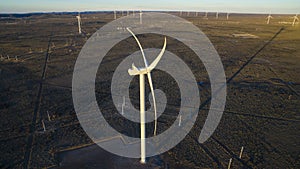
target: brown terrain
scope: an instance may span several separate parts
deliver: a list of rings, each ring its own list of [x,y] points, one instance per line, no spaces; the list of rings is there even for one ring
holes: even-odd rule
[[[0,168],[153,168],[187,169],[204,168],[227,168],[229,158],[233,160],[231,168],[300,168],[300,111],[300,82],[299,78],[300,70],[300,29],[298,23],[293,27],[288,22],[292,22],[291,15],[274,15],[269,25],[265,24],[267,15],[231,14],[228,21],[225,14],[220,14],[219,19],[215,19],[215,14],[209,12],[208,19],[204,17],[204,13],[200,13],[196,17],[192,12],[188,17],[185,12],[182,17],[191,22],[202,30],[212,42],[219,54],[223,63],[227,79],[227,98],[226,107],[221,122],[212,137],[202,145],[197,142],[198,137],[208,112],[209,104],[200,109],[196,124],[184,140],[170,151],[155,157],[150,157],[146,165],[139,164],[139,159],[129,159],[111,154],[95,145],[81,127],[74,110],[72,98],[72,75],[75,62],[82,47],[85,43],[99,28],[113,20],[113,13],[100,13],[81,14],[83,34],[78,34],[76,14],[45,14],[22,17],[1,17],[0,22],[0,134]],[[173,39],[169,38],[167,50],[171,50],[186,61],[193,71],[197,80],[202,83],[199,86],[202,102],[210,97],[210,88],[207,75],[201,62],[193,61],[193,53]],[[120,43],[109,54],[108,61],[120,58],[139,50],[133,38]],[[98,101],[105,105],[105,100],[110,98],[109,93],[102,92],[100,87],[106,86],[105,79],[110,79],[105,72],[98,71],[96,89]],[[138,137],[139,129],[132,125],[127,124],[126,120],[119,118],[108,117],[107,120],[121,125],[116,127],[123,133]],[[148,34],[139,37],[145,47],[161,47],[161,36]],[[159,120],[159,132],[163,132],[175,120],[168,116],[162,116]],[[132,102],[138,105],[138,84],[136,79],[133,83]],[[154,80],[158,81],[163,78],[167,81],[165,77],[155,75]],[[239,156],[240,150],[243,145],[244,151],[241,160]],[[172,92],[172,87],[166,86],[166,92]],[[115,113],[111,108],[107,107],[107,113]],[[113,66],[106,64],[108,70]],[[44,122],[46,131],[44,131],[42,122]],[[178,12],[172,14],[179,16]]]

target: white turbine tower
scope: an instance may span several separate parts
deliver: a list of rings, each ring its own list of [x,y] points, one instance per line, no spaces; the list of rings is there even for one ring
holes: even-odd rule
[[[232,158],[231,157],[228,164],[228,168],[226,169],[230,169],[231,167],[232,162]]]
[[[244,146],[242,146],[240,151],[239,158],[242,159],[243,152],[244,150]]]
[[[220,18],[219,17],[219,13],[217,11],[216,13],[216,19]]]
[[[297,20],[299,22],[298,14],[296,14],[293,18],[292,16],[293,20],[294,18],[292,26],[295,26]]]
[[[51,121],[51,118],[48,110],[47,113],[48,121]]]
[[[154,136],[156,135],[157,121],[156,102],[155,98],[153,85],[152,81],[151,72],[156,66],[161,59],[165,51],[166,47],[166,38],[165,36],[164,44],[163,48],[160,53],[154,61],[153,61],[149,66],[147,61],[142,47],[138,39],[132,31],[128,28],[127,29],[132,35],[136,41],[141,51],[145,66],[146,67],[140,68],[135,67],[134,63],[132,64],[132,68],[128,70],[128,72],[130,76],[134,76],[139,75],[140,91],[140,118],[141,138],[141,163],[146,163],[146,145],[145,138],[146,134],[145,123],[145,81],[145,75],[147,75],[149,83],[153,101],[155,119],[154,132]]]
[[[114,20],[118,19],[117,18],[117,13],[118,12],[114,11]]]
[[[123,96],[123,101],[121,109],[122,111],[122,115],[124,115],[125,101],[125,96]]]
[[[76,15],[76,17],[78,21],[78,29],[80,35],[82,33],[81,28],[81,18],[79,13],[77,17]]]
[[[178,125],[180,128],[182,120],[182,116],[180,114],[179,116],[179,123]]]
[[[45,125],[44,120],[40,121],[42,122],[43,131],[46,132],[46,129]]]
[[[142,24],[142,16],[143,14],[141,10],[139,14],[140,14],[140,24]]]
[[[270,13],[269,16],[265,19],[267,19],[267,24],[269,24],[271,19],[273,19],[273,18]]]
[[[229,17],[230,13],[228,11],[227,16],[227,20],[229,20]]]

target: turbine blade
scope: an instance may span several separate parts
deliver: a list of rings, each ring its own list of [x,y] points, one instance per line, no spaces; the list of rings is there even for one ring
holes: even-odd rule
[[[164,44],[163,48],[160,53],[155,60],[151,63],[149,67],[151,72],[152,69],[154,69],[161,59],[165,51],[167,42],[166,38],[165,36]]]
[[[132,67],[133,68],[129,69],[128,70],[129,75],[133,76],[139,74],[139,71],[137,67],[136,69],[136,66],[134,64],[133,62]]]
[[[152,80],[151,73],[149,72],[147,73],[148,79],[148,80],[150,87],[151,92],[153,100],[154,110],[155,121],[154,128],[154,136],[156,136],[157,124],[157,117],[156,102],[154,92]]]
[[[128,28],[126,28],[132,35],[136,41],[141,51],[145,65],[146,68],[148,68],[148,64],[146,58],[142,47],[138,39],[134,33]]]

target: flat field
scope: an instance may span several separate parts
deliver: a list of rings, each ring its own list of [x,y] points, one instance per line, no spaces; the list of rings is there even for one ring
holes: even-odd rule
[[[226,14],[220,14],[217,20],[214,13],[209,13],[207,19],[202,12],[197,16],[193,13],[185,13],[181,16],[200,28],[208,37],[220,55],[228,81],[226,107],[221,122],[212,137],[202,145],[196,142],[208,112],[209,104],[200,109],[196,124],[184,140],[171,150],[161,155],[149,158],[149,163],[143,167],[138,163],[138,159],[127,159],[109,153],[96,146],[86,134],[80,125],[73,106],[72,93],[72,77],[74,65],[81,49],[85,43],[99,28],[113,20],[113,13],[100,13],[81,14],[83,34],[78,34],[76,14],[45,14],[22,17],[4,17],[0,19],[0,148],[0,168],[127,168],[129,164],[133,168],[168,168],[172,169],[219,168],[227,168],[229,158],[233,159],[232,168],[300,168],[300,95],[300,24],[291,27],[292,15],[274,15],[269,25],[265,23],[267,15],[231,14],[227,21]],[[133,38],[129,38],[119,43],[108,55],[106,67],[99,69],[97,76],[96,91],[98,104],[107,108],[107,121],[118,125],[114,126],[118,131],[139,138],[139,129],[137,125],[130,123],[116,113],[114,108],[107,105],[111,96],[109,92],[103,92],[103,87],[109,88],[109,73],[113,72],[113,61],[121,59],[134,52],[139,50]],[[193,71],[199,86],[201,101],[208,99],[210,95],[210,84],[203,63],[192,60],[194,53],[173,39],[168,38],[168,45],[167,49],[182,57]],[[168,107],[166,114],[159,118],[158,133],[162,132],[174,122],[176,113],[171,113],[177,108],[173,106]],[[138,36],[145,48],[162,47],[162,39],[160,35],[147,34]],[[175,92],[168,78],[154,73],[154,85],[160,87],[169,93]],[[134,79],[132,83],[131,101],[138,109],[138,80]],[[179,100],[176,94],[167,98],[173,103]],[[239,156],[240,150],[243,145],[244,150],[241,160]],[[149,124],[149,136],[151,135],[153,124]],[[46,131],[44,131],[42,123],[45,124]],[[180,16],[175,11],[173,15]],[[145,105],[149,108],[150,102]],[[117,17],[122,17],[120,12]]]

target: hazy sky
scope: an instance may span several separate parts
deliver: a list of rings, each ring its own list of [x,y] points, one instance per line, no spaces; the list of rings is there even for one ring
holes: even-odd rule
[[[233,12],[254,13],[290,13],[294,14],[296,13],[300,13],[300,0],[250,0],[246,2],[243,0],[80,0],[82,1],[76,0],[0,0],[0,13],[29,12],[50,12],[73,11],[90,11],[113,10],[129,9],[144,10],[184,10],[207,11]]]

